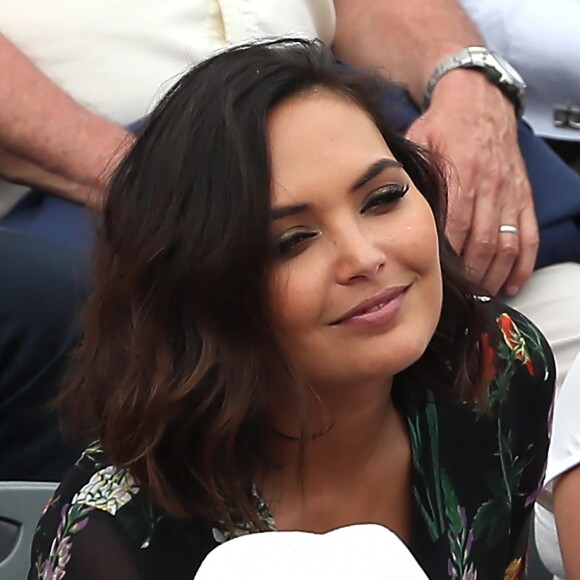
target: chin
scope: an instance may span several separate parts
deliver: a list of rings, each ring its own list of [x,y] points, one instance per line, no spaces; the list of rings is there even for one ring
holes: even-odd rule
[[[294,360],[295,368],[302,369],[302,374],[314,385],[320,384],[337,385],[341,384],[347,386],[362,381],[384,380],[393,376],[411,366],[421,358],[432,339],[438,320],[433,316],[433,320],[422,318],[410,320],[389,332],[364,339],[359,339],[328,348],[317,348],[313,346],[305,351],[305,356],[299,360]]]
[[[367,358],[367,363],[364,365],[357,365],[361,373],[366,375],[367,379],[393,376],[411,366],[415,363],[422,357],[430,342],[432,334],[424,337],[417,336],[409,337],[402,337],[396,341],[396,348],[392,345],[395,341],[390,340],[389,345],[382,349],[373,356]]]

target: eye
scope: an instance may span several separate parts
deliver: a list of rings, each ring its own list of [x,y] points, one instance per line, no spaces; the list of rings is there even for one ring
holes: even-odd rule
[[[392,184],[380,188],[374,191],[365,198],[360,213],[364,214],[368,212],[378,213],[379,214],[385,212],[396,202],[405,196],[409,188],[409,184]]]
[[[309,241],[318,236],[318,232],[309,230],[291,230],[283,234],[277,239],[275,248],[276,256],[280,259],[287,259],[295,256],[302,252],[306,248]]]

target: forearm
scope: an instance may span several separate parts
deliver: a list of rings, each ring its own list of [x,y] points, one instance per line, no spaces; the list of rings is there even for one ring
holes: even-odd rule
[[[37,164],[4,149],[0,148],[0,178],[13,183],[25,185],[32,188],[37,188],[68,199],[96,208],[101,208],[104,194],[103,190],[89,187],[47,170]]]
[[[392,80],[406,84],[415,102],[421,104],[428,79],[435,68],[442,60],[467,46],[484,44],[481,36],[462,8],[456,0],[358,0],[335,0],[337,16],[337,28],[333,49],[336,55],[353,67],[378,69]]]
[[[47,77],[24,55],[4,37],[0,36],[0,69],[5,72],[4,82],[0,83],[0,146],[4,151],[4,162],[9,154],[20,160],[10,171],[13,180],[41,186],[52,184],[54,190],[56,181],[49,179],[51,175],[58,180],[60,194],[72,198],[71,191],[103,191],[111,169],[122,154],[129,138],[126,130],[92,113],[77,103]],[[34,183],[28,178],[32,174],[45,183]]]

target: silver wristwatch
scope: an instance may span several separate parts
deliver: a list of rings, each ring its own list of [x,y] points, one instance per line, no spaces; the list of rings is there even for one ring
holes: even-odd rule
[[[439,64],[430,77],[426,88],[423,105],[423,110],[427,109],[430,105],[432,94],[436,85],[443,75],[457,68],[467,68],[481,71],[491,83],[498,87],[514,105],[516,115],[519,119],[524,112],[526,84],[520,74],[504,59],[496,53],[483,46],[474,46],[466,48],[447,58]]]

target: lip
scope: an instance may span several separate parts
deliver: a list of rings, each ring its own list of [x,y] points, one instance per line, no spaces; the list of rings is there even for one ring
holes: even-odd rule
[[[392,286],[381,293],[366,299],[361,302],[338,319],[331,324],[333,325],[376,326],[386,324],[396,317],[401,308],[404,296],[411,284]]]

